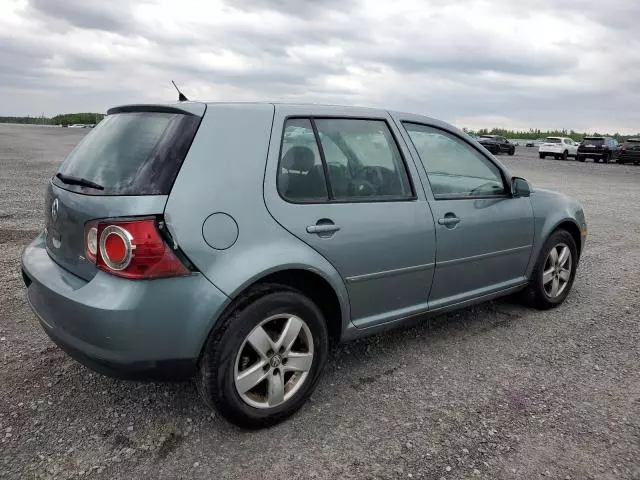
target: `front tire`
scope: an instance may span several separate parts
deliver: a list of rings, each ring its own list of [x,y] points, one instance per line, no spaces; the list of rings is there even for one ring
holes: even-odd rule
[[[298,291],[279,285],[263,285],[252,289],[240,298],[227,314],[220,318],[204,348],[198,381],[199,390],[204,400],[209,406],[214,407],[230,422],[242,427],[261,428],[279,423],[293,414],[303,405],[314,390],[326,362],[329,342],[326,322],[319,308],[307,297]]]
[[[508,154],[509,156],[513,156],[515,153],[515,147],[513,147],[509,150]]]
[[[546,155],[542,153],[539,153],[539,158],[541,159],[545,159],[546,157]]]
[[[572,235],[565,230],[559,229],[550,235],[544,244],[540,252],[530,279],[530,284],[524,292],[524,299],[527,304],[539,309],[546,309],[553,308],[563,303],[572,288],[577,268],[578,260],[577,246]]]
[[[562,160],[567,160],[568,158],[568,152],[569,151],[565,150],[562,155]]]
[[[586,160],[587,159],[583,156],[577,155],[577,159],[579,162],[583,162],[583,164]]]

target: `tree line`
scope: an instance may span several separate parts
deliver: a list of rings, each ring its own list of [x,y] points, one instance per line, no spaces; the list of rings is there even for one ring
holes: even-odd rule
[[[8,116],[0,117],[0,123],[28,124],[39,125],[61,125],[84,124],[96,124],[104,118],[104,114],[98,113],[84,112],[86,113],[76,113],[62,114],[51,117],[42,116],[38,117],[25,116],[27,117]]]
[[[619,141],[623,140],[630,137],[640,137],[640,134],[632,135],[622,135],[617,132],[613,134],[609,133],[591,132],[577,132],[573,130],[550,130],[544,131],[539,129],[519,130],[511,130],[499,128],[488,129],[485,128],[475,131],[465,129],[465,131],[479,135],[499,135],[511,139],[533,140],[556,136],[572,138],[574,140],[581,140],[585,137],[592,136],[609,136]]]
[[[574,140],[580,140],[586,136],[611,136],[619,141],[629,137],[629,135],[622,135],[617,132],[613,134],[608,134],[596,132],[577,132],[573,130],[550,130],[544,131],[539,129],[519,130],[511,130],[500,128],[494,128],[490,129],[484,128],[476,131],[465,129],[465,131],[479,135],[499,135],[511,139],[534,140],[552,136],[570,137]],[[104,118],[104,114],[100,113],[73,113],[57,115],[53,117],[14,117],[8,116],[4,117],[0,117],[0,123],[52,125],[91,124],[97,123]],[[640,137],[640,133],[634,136]]]

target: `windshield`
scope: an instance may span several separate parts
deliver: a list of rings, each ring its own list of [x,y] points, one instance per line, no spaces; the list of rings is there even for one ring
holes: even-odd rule
[[[200,121],[199,117],[185,114],[160,112],[130,112],[108,115],[84,138],[65,160],[52,181],[57,185],[65,189],[93,195],[164,195],[168,194],[190,146]],[[74,184],[64,180],[75,179]],[[94,188],[91,183],[103,188]]]
[[[545,141],[547,143],[552,143],[557,144],[561,143],[561,139],[560,138],[550,137],[548,138],[546,138]]]

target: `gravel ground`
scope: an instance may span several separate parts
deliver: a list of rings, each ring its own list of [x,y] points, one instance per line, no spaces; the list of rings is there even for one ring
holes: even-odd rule
[[[562,307],[547,312],[533,311],[505,299],[422,322],[418,325],[333,349],[323,378],[311,400],[294,418],[266,431],[248,432],[232,427],[203,406],[191,382],[172,384],[125,382],[103,377],[70,360],[47,339],[29,309],[19,271],[19,254],[43,225],[42,195],[47,178],[86,131],[37,127],[0,126],[0,423],[0,478],[301,478],[556,479],[640,479],[640,201],[640,167],[539,160],[535,149],[520,147],[515,157],[499,157],[511,170],[539,186],[561,190],[584,202],[590,233],[572,293]]]

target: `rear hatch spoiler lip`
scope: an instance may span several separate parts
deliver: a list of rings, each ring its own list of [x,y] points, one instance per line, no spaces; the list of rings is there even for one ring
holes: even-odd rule
[[[119,113],[144,112],[174,113],[199,117],[203,117],[206,110],[206,104],[198,102],[182,102],[178,104],[169,104],[165,105],[159,104],[131,104],[114,107],[107,110],[107,115]]]

